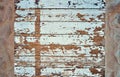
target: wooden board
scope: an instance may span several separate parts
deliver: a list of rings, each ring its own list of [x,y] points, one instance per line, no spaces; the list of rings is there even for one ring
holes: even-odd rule
[[[80,57],[93,56],[97,56],[95,57],[100,56],[104,56],[105,55],[104,46],[82,46],[68,45],[64,46],[66,45],[54,45],[54,49],[52,45],[47,45],[49,46],[39,46],[40,48],[39,52],[40,50],[41,54],[37,54],[37,55],[46,56],[54,56],[52,57],[56,56],[60,56],[63,57],[61,56],[72,57],[79,57],[82,56]],[[29,56],[27,57],[31,56],[35,56],[35,48],[34,47],[30,49],[28,48],[26,47],[28,46],[22,46],[18,45],[15,50],[15,56]]]
[[[68,57],[64,56],[62,57],[58,57],[52,56],[54,57],[44,56],[40,57],[41,61],[35,61],[35,56],[27,57],[29,56],[23,56],[21,57],[20,55],[19,57],[15,57],[15,62],[17,67],[18,66],[22,65],[23,66],[28,66],[26,65],[30,66],[28,65],[32,66],[36,66],[35,65],[36,62],[40,62],[41,64],[44,63],[42,64],[56,63],[52,65],[55,65],[52,67],[56,66],[54,67],[59,67],[61,66],[56,64],[59,64],[57,63],[62,64],[61,67],[66,67],[64,66],[68,67],[65,65],[69,64],[68,65],[71,63],[75,63],[76,62],[83,66],[83,67],[86,66],[96,66],[94,65],[99,66],[104,66],[104,60],[105,62],[104,57]],[[72,64],[75,65],[79,65],[77,64]],[[46,67],[52,66],[50,65]],[[73,66],[71,65],[70,65],[71,67]],[[40,67],[42,67],[41,65]],[[43,67],[45,67],[44,65]]]
[[[57,77],[55,76],[59,77],[60,76],[69,77],[67,76],[72,77],[85,77],[83,76],[88,77],[97,77],[104,76],[104,68],[95,68],[91,67],[87,68],[73,68],[75,67],[71,68],[51,68],[47,67],[49,68],[42,68],[41,75],[41,77],[51,76],[54,77],[52,76]],[[35,77],[35,73],[32,71],[36,71],[34,69],[34,67],[15,67],[15,71],[17,71],[14,73],[18,75],[15,77],[19,76],[23,76],[26,75],[27,76],[31,76]],[[94,72],[95,70],[95,74]]]
[[[43,35],[39,38],[29,36],[27,37],[15,36],[15,43],[22,44],[24,45],[25,44],[25,40],[29,45],[29,42],[33,42],[34,44],[38,39],[38,44],[45,45],[55,44],[62,45],[105,45],[103,44],[104,40],[104,35],[53,35],[55,36],[47,35]]]
[[[17,8],[16,6],[17,9],[34,8],[68,8],[66,9],[71,8],[104,8],[105,6],[105,1],[103,0],[39,0],[41,1],[37,0],[36,1],[34,0],[21,0],[17,2],[16,3]]]
[[[40,13],[38,11],[38,14],[40,14],[40,19],[42,21],[48,21],[50,22],[55,21],[55,22],[59,21],[63,22],[62,21],[66,22],[69,21],[73,21],[71,22],[76,21],[74,22],[79,21],[87,22],[102,21],[106,21],[104,20],[105,16],[105,10],[103,9],[99,10],[101,9],[87,9],[89,10],[81,9],[80,10],[74,9],[40,9]],[[27,22],[31,21],[35,21],[36,19],[35,10],[16,10],[16,16],[15,21],[19,22],[22,21],[27,21]]]
[[[75,35],[73,34],[80,35],[95,35],[97,34],[102,35],[104,34],[104,30],[105,24],[104,22],[41,22],[40,25],[40,34],[54,34],[52,35],[59,34],[59,35],[62,34],[60,35],[65,34],[71,34]],[[35,22],[15,22],[14,26],[15,34],[19,34],[23,33],[28,34],[35,34]]]

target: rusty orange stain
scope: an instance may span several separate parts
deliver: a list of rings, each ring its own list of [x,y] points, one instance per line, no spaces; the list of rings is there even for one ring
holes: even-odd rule
[[[84,30],[78,30],[74,33],[76,34],[87,35],[88,35],[88,32]]]
[[[65,46],[57,44],[50,44],[49,46],[51,47],[48,49],[54,50],[58,48],[62,50],[64,49],[69,50],[73,49],[76,50],[81,48],[79,47],[78,47],[75,45],[65,45]]]
[[[97,55],[101,52],[97,49],[93,49],[95,50],[91,50],[90,53],[90,54],[94,55],[95,54],[97,58],[99,56]]]
[[[88,18],[91,19],[87,22],[91,22],[95,20],[94,18]]]
[[[102,43],[104,40],[104,36],[96,35],[92,38],[91,36],[91,39],[94,40],[92,41],[96,43],[96,45],[102,45]]]
[[[86,16],[79,13],[78,12],[76,16],[79,18],[81,19],[79,20],[85,21],[87,20],[83,17]]]
[[[100,31],[104,28],[98,27],[96,27],[94,30],[94,32]]]
[[[97,18],[103,21],[105,21],[105,13],[102,14],[97,16]]]
[[[41,62],[40,57],[40,47],[39,46],[41,45],[34,45],[36,46],[35,49],[35,75],[37,76],[41,74],[40,67],[40,60]],[[39,34],[40,36],[40,9],[35,9],[35,14],[37,17],[35,23],[35,36],[39,38],[40,38]],[[36,39],[36,43],[34,44],[39,43]],[[39,0],[37,0],[35,1],[37,2]],[[39,3],[37,3],[37,4],[38,4]]]
[[[97,74],[101,72],[99,71],[95,68],[91,68],[88,70],[90,70],[92,74]]]

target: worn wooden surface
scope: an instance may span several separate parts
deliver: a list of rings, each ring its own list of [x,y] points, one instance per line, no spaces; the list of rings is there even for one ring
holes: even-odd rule
[[[84,9],[89,8],[104,8],[105,7],[105,3],[104,0],[56,0],[58,1],[54,0],[26,0],[28,1],[24,0],[15,0],[19,3],[16,4],[16,8],[19,9],[21,9],[34,8],[32,9],[37,8],[86,8]]]
[[[13,7],[14,3],[14,0],[0,0],[0,77],[14,77],[14,73],[13,69],[14,71],[14,65],[13,67],[14,61],[14,45],[13,40],[14,42],[13,37],[13,27],[14,23],[13,25],[14,21],[14,5]]]
[[[48,21],[48,22],[52,21],[50,22],[55,21],[53,22],[57,21],[55,22],[59,21],[63,22],[67,21],[66,22],[80,21],[84,22],[83,21],[93,22],[91,21],[105,21],[104,18],[105,13],[104,11],[106,10],[102,9],[94,9],[94,11],[90,9],[86,10],[87,9],[78,9],[80,10],[76,9],[57,9],[53,8],[51,9],[41,9],[41,11],[40,15],[41,21]],[[20,21],[35,21],[36,16],[35,15],[35,10],[33,9],[29,10],[25,9],[27,10],[16,10],[16,14],[15,18],[16,18],[15,20],[19,22]],[[95,12],[96,11],[98,12]]]
[[[15,77],[105,77],[105,46],[104,42],[105,42],[104,36],[105,20],[105,1],[103,0],[16,0],[15,2],[16,10],[14,28],[15,34],[14,32],[15,50],[15,56],[14,60],[15,60],[14,66],[15,72]]]
[[[106,55],[107,53],[106,58],[106,76],[104,77],[120,77],[120,53],[119,55],[120,51],[120,9],[119,11],[120,7],[120,0],[116,0],[112,1],[113,0],[108,0],[107,3],[108,4],[106,18],[107,16],[106,21],[107,25],[106,28],[106,44],[105,42],[106,48]]]

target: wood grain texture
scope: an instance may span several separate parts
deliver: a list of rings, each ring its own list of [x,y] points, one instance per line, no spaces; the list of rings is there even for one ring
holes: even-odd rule
[[[14,5],[13,7],[14,3],[14,0],[0,0],[0,77],[14,77],[14,47],[13,40],[14,42],[13,37],[13,33],[14,35],[13,31],[14,17]]]

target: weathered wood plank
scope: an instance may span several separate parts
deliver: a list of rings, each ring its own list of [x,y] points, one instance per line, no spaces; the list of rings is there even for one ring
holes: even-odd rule
[[[54,36],[48,35],[43,35],[43,37],[42,35],[40,39],[41,45],[57,44],[64,45],[87,45],[85,44],[90,45],[100,45],[104,38],[103,35],[99,35],[98,38],[99,36],[99,41],[98,39],[96,43],[95,39],[97,39],[95,35],[52,35]]]
[[[104,22],[41,22],[40,25],[41,26],[40,29],[40,34],[78,34],[85,35],[96,34],[94,35],[99,34],[104,34],[104,30],[105,24]],[[14,26],[15,34],[25,33],[28,34],[35,34],[35,22],[15,22]]]
[[[105,63],[104,58],[103,60],[99,62],[95,62],[94,60],[94,63],[91,59],[91,61],[83,62],[42,62],[40,66],[41,66],[41,68],[45,67],[58,68],[69,68],[73,67],[78,68],[82,68],[95,67],[104,67],[105,65]],[[30,66],[32,65],[29,65],[33,63],[29,62],[25,65],[21,65],[24,66]],[[16,66],[20,66],[22,63],[18,62],[17,64],[16,62]],[[69,57],[68,56],[68,58],[69,58]],[[87,62],[88,62],[88,63],[87,64]]]
[[[63,75],[67,76],[65,75],[69,76],[67,75],[73,76],[71,75],[75,76],[73,75],[81,76],[85,76],[96,77],[100,77],[102,73],[102,69],[104,68],[84,68],[78,69],[80,68],[76,68],[72,67],[74,68],[45,68],[41,71],[41,75],[50,75],[54,74],[52,75],[57,74],[57,76],[63,76],[61,75],[65,76]],[[93,73],[93,70],[97,70],[95,71]]]
[[[38,50],[42,53],[41,54],[37,54],[37,55],[46,56],[69,56],[71,57],[74,56],[72,57],[77,56],[104,56],[105,54],[104,47],[102,46],[80,46],[68,45],[64,46],[60,45],[54,45],[54,49],[53,46],[49,45],[51,46],[40,46],[40,50]],[[18,45],[15,49],[15,56],[35,56],[35,51],[34,47],[30,49],[29,50],[29,45],[28,48],[25,46],[20,46]]]
[[[95,62],[96,63],[101,61],[105,58],[99,57],[69,57],[71,58],[65,57],[43,57],[45,56],[41,57],[41,62],[57,62],[55,63],[60,62],[78,62],[85,63],[83,62],[87,63],[87,61],[93,62],[94,63]],[[91,61],[91,59],[92,59],[92,60]],[[95,59],[95,60],[94,61],[94,59]]]
[[[61,66],[61,67],[65,67],[66,64],[70,65],[68,64],[73,63],[77,63],[75,62],[79,63],[84,66],[88,66],[92,65],[93,67],[94,64],[99,65],[101,64],[101,66],[104,65],[104,60],[105,62],[104,57],[65,57],[67,56],[57,57],[53,56],[53,57],[46,56],[42,56],[41,59],[41,61],[37,61],[38,62],[46,64],[44,63],[48,64],[46,63],[60,63],[64,65],[65,66]],[[34,66],[35,62],[37,62],[35,60],[35,56],[27,57],[29,56],[17,56],[19,57],[15,57],[15,61],[16,65],[28,65],[28,64],[32,66]],[[57,67],[57,64],[54,65]],[[77,64],[72,64],[75,65]],[[59,68],[59,65],[58,66]]]
[[[104,34],[104,25],[105,27],[104,22],[90,22],[92,23],[88,22],[42,22],[41,25],[41,34],[79,34],[83,35],[96,34]]]
[[[88,77],[102,77],[103,76],[104,77],[104,68],[92,68],[94,67],[86,68],[76,68],[72,67],[74,68],[43,68],[41,71],[41,75],[39,76],[43,77],[41,76],[46,77],[48,76],[52,77],[56,77],[57,76],[58,77],[60,76],[69,77],[67,76],[71,77],[75,77],[73,76],[77,77],[81,76],[79,77],[85,77],[83,76]],[[25,76],[23,75],[34,77],[34,72],[31,72],[35,70],[34,69],[33,67],[15,67],[16,72],[14,73],[17,75]],[[18,69],[20,70],[17,70]],[[22,71],[24,72],[21,72]]]
[[[66,46],[55,46],[57,47],[52,49],[52,47],[51,46],[47,46],[47,47],[44,46],[41,50],[41,56],[72,56],[70,57],[75,56],[104,56],[105,55],[104,48],[103,46],[87,46],[89,47],[81,46],[73,46],[75,45],[71,46],[73,45],[70,45]],[[48,47],[48,49],[46,48]]]
[[[41,68],[49,67],[54,68],[72,68],[70,67],[82,68],[95,67],[104,67],[105,65],[105,60],[103,59],[102,61],[98,62],[94,63],[96,62],[89,61],[87,64],[87,62],[81,63],[83,62],[41,62],[40,65]],[[30,66],[35,67],[35,62],[31,62],[21,61],[15,61],[14,66],[15,64],[15,67],[23,66],[26,67],[32,67]],[[68,58],[69,58],[69,57],[68,56]]]
[[[17,9],[30,8],[104,8],[105,6],[105,1],[103,0],[37,0],[39,1],[31,0],[21,0],[17,3],[16,4],[17,8],[16,6]]]
[[[40,17],[41,21],[81,21],[85,22],[100,21],[105,21],[105,10],[95,9],[91,9],[93,10],[89,9],[87,10],[83,9],[79,10],[73,9],[42,9],[40,10],[41,14],[40,12]],[[34,21],[36,20],[35,11],[36,10],[16,10],[16,19],[14,19],[18,22],[19,20],[19,22],[22,21],[28,21],[26,22],[30,21]]]
[[[15,36],[15,43],[21,44],[25,45],[23,44],[27,44],[29,45],[32,44],[28,42],[31,42],[36,43],[34,42],[39,41],[41,45],[52,45],[56,44],[61,45],[105,45],[103,44],[104,42],[104,35],[41,35],[41,37],[39,38],[33,37],[29,37],[31,36],[27,37]]]

